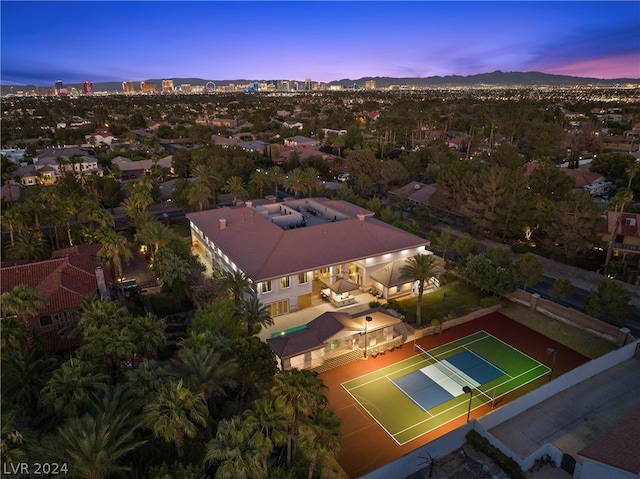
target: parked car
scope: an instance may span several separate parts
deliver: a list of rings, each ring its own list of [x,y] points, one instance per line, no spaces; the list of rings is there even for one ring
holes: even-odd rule
[[[348,173],[344,173],[337,176],[337,180],[341,182],[345,182],[350,179],[350,174]]]

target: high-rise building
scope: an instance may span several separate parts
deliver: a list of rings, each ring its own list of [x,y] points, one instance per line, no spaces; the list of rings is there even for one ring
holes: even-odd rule
[[[87,95],[92,94],[93,92],[93,83],[90,81],[83,81],[82,86],[83,84],[83,93]]]
[[[375,80],[369,80],[365,81],[365,89],[368,90],[375,90],[376,88],[376,84]]]
[[[55,82],[54,89],[56,94],[59,96],[64,88],[62,80],[58,80]]]
[[[306,78],[308,79],[305,79],[304,90],[307,91],[311,91],[312,89],[312,83],[310,78]]]
[[[146,81],[141,81],[140,84],[140,89],[142,93],[155,93],[156,91],[156,86],[154,82]]]
[[[133,94],[135,91],[134,82],[132,81],[123,81],[122,83],[122,87],[123,93],[128,94]]]
[[[181,84],[180,89],[180,91],[184,93],[188,93],[192,92],[192,85],[190,84]]]
[[[165,93],[170,93],[174,92],[175,89],[173,80],[167,79],[163,80],[162,81],[162,92]]]

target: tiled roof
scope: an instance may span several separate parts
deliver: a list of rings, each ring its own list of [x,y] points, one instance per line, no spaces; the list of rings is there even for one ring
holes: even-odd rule
[[[95,275],[95,268],[101,264],[94,261],[92,254],[100,249],[100,245],[83,245],[55,251],[53,259],[21,265],[0,268],[0,289],[3,293],[11,291],[17,285],[24,284],[35,289],[38,295],[45,299],[45,306],[38,314],[45,315],[74,310],[79,308],[83,297],[92,296],[98,294],[98,287]],[[106,267],[104,271],[107,282],[109,279],[109,273]]]
[[[370,217],[356,216],[371,212],[347,203],[327,200],[324,204],[347,215],[350,219],[294,229],[284,230],[250,208],[243,207],[223,208],[191,213],[187,217],[247,275],[255,282],[276,278],[389,253],[429,245],[426,240]],[[226,227],[222,230],[219,225],[219,219],[226,219]]]
[[[576,188],[582,188],[582,187],[593,183],[597,180],[603,178],[601,174],[576,169],[564,168],[559,169],[574,178]]]
[[[630,213],[623,212],[620,219],[620,226],[617,233],[624,236],[640,236],[640,214]],[[607,233],[611,233],[614,228],[615,213],[612,211],[605,211],[607,227]]]
[[[586,447],[577,453],[578,455],[635,474],[640,474],[640,454],[638,454],[638,443],[640,439],[640,409],[637,410],[622,420],[614,426],[605,432]]]
[[[353,315],[342,312],[326,312],[309,322],[304,329],[280,336],[267,339],[267,342],[278,356],[282,359],[288,358],[323,347],[329,341],[364,331],[365,317],[369,316],[373,319],[368,325],[369,332],[396,324],[400,320],[390,315],[383,308],[376,308]]]

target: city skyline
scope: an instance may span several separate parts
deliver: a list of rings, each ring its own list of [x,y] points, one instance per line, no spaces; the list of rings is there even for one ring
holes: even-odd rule
[[[531,71],[591,78],[640,78],[640,18],[636,2],[509,2],[458,1],[442,2],[270,2],[30,2],[2,2],[2,32],[1,84],[51,86],[56,80],[71,83],[190,77],[217,80],[311,79],[324,82],[365,77],[420,77],[475,74],[496,71]]]

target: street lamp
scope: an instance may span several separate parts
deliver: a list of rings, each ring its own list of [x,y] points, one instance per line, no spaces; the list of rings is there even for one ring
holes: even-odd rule
[[[367,346],[368,342],[367,341],[367,337],[368,323],[372,321],[374,319],[370,316],[366,316],[365,319],[365,343],[364,354],[364,358],[367,359]]]
[[[468,386],[464,386],[463,388],[463,392],[470,395],[469,400],[467,418],[467,423],[469,422],[470,418],[471,402],[472,404],[473,390]]]
[[[551,371],[550,372],[549,381],[551,381],[553,374],[554,367],[557,353],[555,349],[551,348],[547,348],[546,350],[547,354],[552,355]]]

